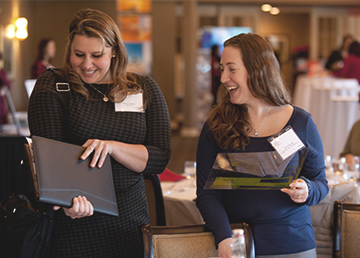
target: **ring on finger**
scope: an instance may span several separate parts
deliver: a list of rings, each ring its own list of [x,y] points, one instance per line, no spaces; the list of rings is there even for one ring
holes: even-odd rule
[[[301,199],[301,195],[300,196],[299,194],[298,199]]]

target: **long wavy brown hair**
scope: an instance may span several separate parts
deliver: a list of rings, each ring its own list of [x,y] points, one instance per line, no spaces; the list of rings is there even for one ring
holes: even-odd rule
[[[113,19],[105,13],[98,10],[87,8],[82,9],[76,14],[69,27],[69,32],[65,55],[64,65],[61,70],[71,85],[72,89],[73,90],[85,96],[86,98],[91,99],[88,91],[78,74],[76,74],[72,67],[70,62],[71,52],[71,46],[75,35],[98,38],[103,42],[103,50],[106,47],[111,47],[114,52],[114,56],[111,60],[110,71],[113,83],[111,87],[108,91],[107,95],[111,101],[115,102],[115,94],[116,96],[116,102],[120,102],[124,100],[130,90],[134,93],[140,92],[141,88],[133,74],[126,72],[128,61],[128,55],[118,28]]]
[[[240,34],[229,39],[224,42],[225,48],[229,46],[239,49],[244,64],[248,74],[247,84],[251,93],[254,97],[266,100],[269,104],[277,106],[285,105],[290,103],[291,99],[289,92],[285,85],[278,61],[275,56],[273,49],[267,41],[257,34],[247,33],[249,34]],[[229,93],[223,84],[219,89],[219,97],[220,101],[210,112],[208,120],[209,128],[214,136],[219,147],[223,149],[231,148],[233,150],[242,150],[249,144],[250,140],[248,133],[251,129],[251,123],[247,107],[244,103],[239,105],[231,103]]]

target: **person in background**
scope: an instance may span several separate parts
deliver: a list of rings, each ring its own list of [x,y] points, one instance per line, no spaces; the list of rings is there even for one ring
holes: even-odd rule
[[[357,41],[353,41],[349,47],[348,53],[348,57],[343,60],[343,67],[340,69],[333,72],[333,75],[338,77],[349,78],[356,78],[360,84],[360,43]]]
[[[220,79],[221,74],[219,68],[220,57],[219,48],[217,45],[213,45],[211,48],[211,92],[214,98],[213,101],[213,105],[215,105],[217,101],[217,95],[218,89],[220,85],[221,84]]]
[[[31,73],[32,79],[37,79],[39,75],[47,69],[53,67],[51,63],[51,59],[55,57],[56,51],[56,45],[54,40],[52,39],[43,39],[39,42],[38,49],[38,54],[36,60],[33,64],[31,68]]]
[[[127,72],[128,55],[116,23],[110,16],[100,11],[86,8],[79,11],[70,24],[64,64],[61,70],[70,85],[67,135],[64,135],[63,114],[55,84],[55,75],[50,69],[39,76],[29,101],[28,118],[30,134],[83,146],[85,150],[80,159],[91,159],[90,167],[101,167],[107,155],[111,157],[114,184],[119,213],[117,217],[94,212],[92,204],[83,195],[73,199],[73,205],[69,208],[54,206],[55,213],[54,228],[51,239],[51,257],[143,257],[143,246],[140,225],[150,223],[143,174],[159,174],[163,172],[171,156],[171,137],[170,120],[167,105],[160,89],[156,82],[150,77]],[[143,106],[143,110],[136,111],[128,109],[130,95],[136,95],[138,100],[137,105]]]
[[[257,257],[290,257],[305,258],[316,257],[316,243],[310,215],[310,206],[317,204],[328,194],[328,188],[325,171],[323,146],[316,126],[309,113],[297,107],[290,104],[290,95],[282,78],[279,64],[269,43],[259,35],[248,33],[235,36],[225,41],[220,63],[221,79],[222,85],[219,90],[220,102],[210,112],[208,119],[204,125],[197,145],[197,206],[206,224],[212,231],[214,235],[219,257],[231,258],[231,240],[232,232],[229,223],[248,222],[252,227],[255,243],[255,252]],[[309,149],[298,179],[290,183],[289,188],[283,188],[279,190],[251,190],[247,189],[227,190],[203,189],[218,153],[234,153],[267,152],[275,151],[272,145],[268,142],[268,138],[280,132],[290,125],[303,144]],[[294,158],[300,155],[296,152]]]
[[[8,110],[7,106],[8,106],[6,99],[5,94],[2,94],[2,89],[3,87],[7,87],[9,90],[11,87],[11,83],[7,76],[7,73],[5,69],[1,67],[0,72],[0,126],[7,123],[8,122],[7,119]],[[0,60],[3,60],[3,56],[1,52],[0,55]]]
[[[351,130],[348,136],[346,143],[342,152],[339,157],[344,157],[346,158],[346,162],[349,166],[354,167],[355,163],[355,158],[354,160],[355,155],[360,157],[360,120],[356,121]],[[359,105],[360,103],[360,92],[359,94]]]
[[[333,51],[329,57],[325,65],[326,70],[335,71],[341,69],[343,66],[343,60],[348,57],[349,53],[348,52],[350,45],[354,40],[354,36],[350,34],[348,34],[343,37],[342,46],[338,49]]]

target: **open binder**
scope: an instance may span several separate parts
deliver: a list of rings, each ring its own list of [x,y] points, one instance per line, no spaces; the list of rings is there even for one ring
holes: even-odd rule
[[[284,160],[281,157],[276,151],[243,153],[218,153],[207,181],[204,187],[206,189],[251,189],[260,190],[258,189],[271,190],[280,189],[285,187],[289,187],[289,184],[298,177],[303,165],[308,151],[307,147],[301,149]]]
[[[90,168],[91,156],[84,160],[79,159],[86,148],[79,146],[36,136],[32,136],[32,140],[28,138],[28,144],[25,144],[25,150],[33,178],[34,187],[36,196],[39,201],[56,205],[67,207],[71,207],[73,198],[77,196],[85,196],[92,204],[95,211],[111,215],[118,216],[118,210],[114,188],[110,157],[107,157],[102,167]]]

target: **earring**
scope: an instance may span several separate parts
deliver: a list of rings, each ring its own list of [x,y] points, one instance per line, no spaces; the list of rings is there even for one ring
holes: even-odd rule
[[[115,55],[114,53],[112,57],[115,57]]]

